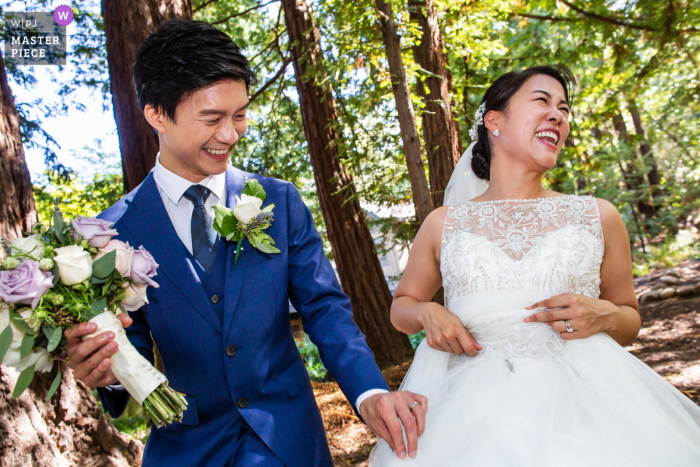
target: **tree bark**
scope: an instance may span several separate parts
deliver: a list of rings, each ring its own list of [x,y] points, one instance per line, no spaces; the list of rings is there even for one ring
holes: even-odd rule
[[[660,185],[660,181],[661,179],[658,167],[649,143],[646,137],[640,114],[639,109],[634,98],[628,98],[628,110],[630,111],[635,129],[635,133],[639,136],[640,140],[639,151],[647,170],[647,179],[652,190]]]
[[[133,66],[138,48],[147,37],[164,21],[175,18],[192,19],[190,0],[102,0],[102,12],[104,19],[110,83],[115,120],[117,124],[122,161],[123,177],[126,192],[131,191],[142,182],[154,166],[159,147],[158,135],[148,123],[139,107],[133,82]]]
[[[44,373],[36,375],[29,389],[18,399],[12,399],[12,392],[19,373],[0,364],[0,466],[45,466],[84,465],[117,466],[140,465],[144,445],[118,432],[107,420],[89,390],[76,382],[70,371],[63,370],[63,379],[54,397],[48,402],[43,402],[55,375]],[[22,147],[18,115],[7,79],[4,62],[0,60],[0,90],[1,95],[0,122],[0,183],[0,235],[12,239],[21,235],[23,231],[29,231],[36,220],[36,214],[31,182]]]
[[[420,226],[433,209],[433,205],[423,162],[420,139],[417,132],[414,109],[411,100],[410,90],[406,78],[401,52],[400,40],[393,17],[392,5],[384,0],[374,0],[380,24],[391,76],[392,90],[394,96],[403,143],[406,162],[412,189],[417,220]]]
[[[451,75],[447,67],[447,55],[443,52],[444,38],[439,24],[434,0],[408,0],[408,4],[411,20],[417,22],[422,32],[420,42],[412,48],[416,63],[430,74],[417,83],[418,95],[425,100],[425,108],[422,116],[423,128],[429,171],[431,189],[435,208],[442,206],[444,198],[444,191],[462,152],[458,125],[453,117],[450,93],[451,85]]]
[[[143,454],[143,444],[118,431],[106,418],[99,405],[88,388],[73,378],[72,371],[67,371],[64,363],[62,382],[54,396],[46,403],[45,398],[55,373],[38,373],[29,388],[16,400],[11,395],[19,373],[0,364],[0,466],[25,466],[48,467],[74,465],[115,467],[140,466]]]
[[[319,201],[343,289],[352,302],[354,320],[363,332],[380,368],[403,363],[412,357],[413,351],[406,336],[393,329],[389,315],[392,298],[388,288],[364,214],[357,199],[353,180],[349,172],[340,163],[338,145],[338,118],[336,104],[328,82],[321,75],[322,54],[318,29],[314,26],[311,12],[305,0],[282,0],[286,25],[288,31],[303,122],[315,179]]]
[[[15,106],[13,95],[8,83],[4,62],[2,60],[0,68],[0,132],[0,184],[0,235],[5,237],[8,242],[20,236],[23,231],[29,232],[37,219],[31,181],[23,150],[19,122],[19,116]],[[4,251],[0,250],[0,258],[4,258]]]

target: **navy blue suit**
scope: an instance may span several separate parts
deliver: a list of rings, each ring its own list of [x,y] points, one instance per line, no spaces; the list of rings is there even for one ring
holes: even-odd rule
[[[235,246],[220,242],[212,272],[206,276],[175,232],[151,173],[140,186],[98,217],[114,222],[120,240],[148,249],[159,265],[156,280],[161,287],[148,289],[149,304],[130,314],[134,322],[127,330],[128,337],[143,356],[153,363],[153,340],[157,344],[171,388],[186,394],[189,405],[182,422],[151,431],[145,452],[143,466],[216,466],[253,464],[241,459],[256,455],[255,442],[242,447],[242,432],[257,439],[261,457],[267,448],[278,458],[275,464],[290,467],[333,466],[325,434],[307,372],[293,340],[289,322],[288,299],[301,314],[306,332],[319,348],[321,358],[353,406],[363,391],[387,387],[362,334],[352,320],[351,303],[339,286],[309,212],[293,184],[247,173],[248,179],[258,179],[268,195],[265,204],[275,203],[274,222],[266,232],[273,237],[281,254],[264,254],[245,243],[238,264],[234,266]],[[244,172],[230,166],[226,173],[227,206],[233,208],[244,184]],[[114,418],[124,412],[127,400],[116,391],[99,390],[104,406]]]

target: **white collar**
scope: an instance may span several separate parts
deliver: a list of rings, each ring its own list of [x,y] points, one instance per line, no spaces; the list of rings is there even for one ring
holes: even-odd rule
[[[153,175],[156,183],[166,194],[173,203],[177,205],[185,192],[194,184],[165,168],[160,162],[158,153],[155,167],[153,171]],[[217,175],[211,175],[198,183],[208,188],[214,196],[221,200],[225,193],[226,184],[225,172]]]

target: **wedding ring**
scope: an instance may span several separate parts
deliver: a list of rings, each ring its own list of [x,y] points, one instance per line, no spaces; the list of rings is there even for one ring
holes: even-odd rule
[[[572,333],[573,331],[573,330],[570,325],[568,320],[565,320],[566,330],[568,333]]]
[[[410,407],[411,412],[419,403],[418,401],[414,401]]]

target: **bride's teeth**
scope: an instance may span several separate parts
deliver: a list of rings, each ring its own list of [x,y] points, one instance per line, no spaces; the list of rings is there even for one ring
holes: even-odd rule
[[[558,136],[556,133],[550,132],[537,132],[535,137],[542,138],[551,138],[555,145],[558,141]]]
[[[222,155],[227,153],[228,151],[227,149],[223,150],[218,150],[208,149],[204,149],[208,152],[214,155]]]

